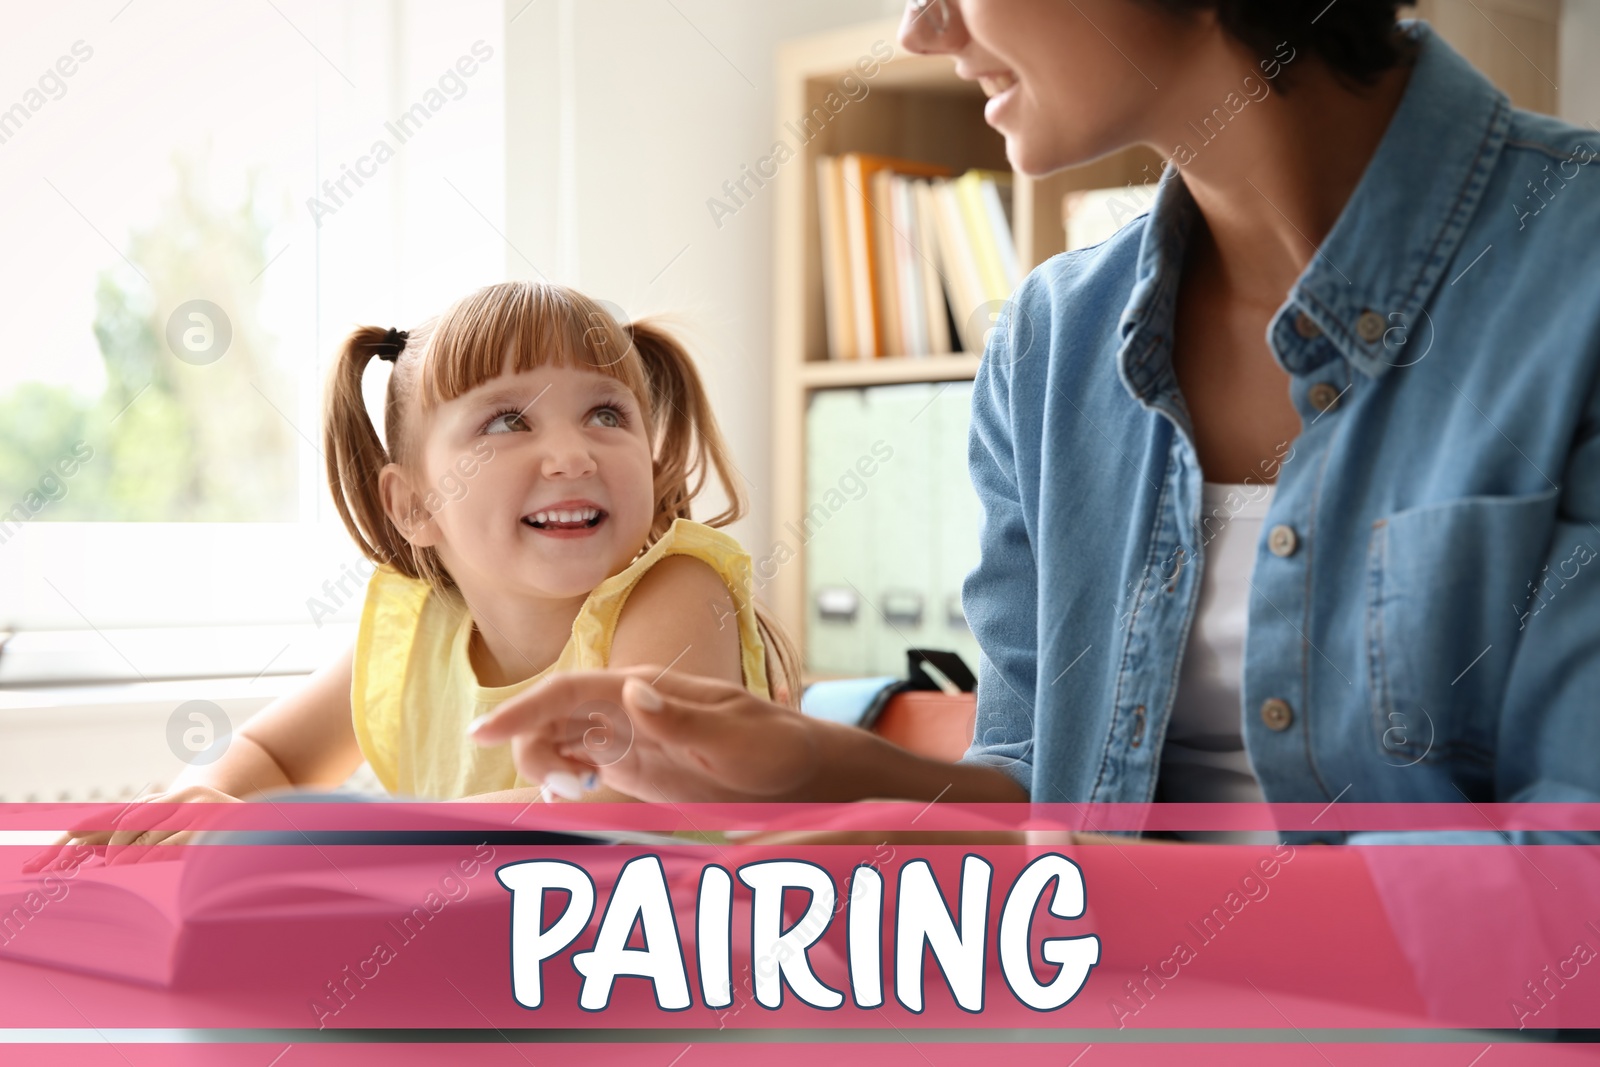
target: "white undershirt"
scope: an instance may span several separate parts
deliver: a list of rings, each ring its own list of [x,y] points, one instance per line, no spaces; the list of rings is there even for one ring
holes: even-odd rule
[[[1251,766],[1242,738],[1242,661],[1251,577],[1264,520],[1276,486],[1264,484],[1224,484],[1205,482],[1203,486],[1201,521],[1203,573],[1197,610],[1184,652],[1178,686],[1161,755],[1156,799],[1169,803],[1264,802],[1264,795]],[[1276,842],[1275,833],[1247,832],[1205,834],[1207,840]]]

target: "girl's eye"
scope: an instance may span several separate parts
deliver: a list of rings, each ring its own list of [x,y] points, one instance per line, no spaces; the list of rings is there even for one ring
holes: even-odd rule
[[[529,428],[520,411],[514,410],[509,410],[497,414],[484,426],[482,433],[491,434],[525,431]]]
[[[627,416],[625,411],[616,405],[605,405],[595,410],[593,417],[600,425],[610,428],[624,428],[627,424]]]

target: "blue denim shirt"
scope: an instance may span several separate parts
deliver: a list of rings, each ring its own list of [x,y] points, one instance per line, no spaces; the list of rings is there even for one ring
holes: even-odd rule
[[[1409,22],[1419,56],[1396,116],[1338,221],[1271,321],[1266,338],[1301,416],[1300,434],[1263,461],[1260,482],[1278,481],[1251,575],[1242,677],[1242,738],[1268,802],[1600,802],[1600,260],[1600,137],[1552,118],[1521,111],[1423,23]],[[968,463],[983,509],[981,562],[964,584],[965,611],[982,648],[975,740],[965,760],[1004,767],[1039,802],[1150,802],[1181,661],[1199,595],[1208,528],[1191,425],[1170,360],[1176,294],[1195,203],[1170,165],[1150,211],[1101,245],[1056,256],[1029,274],[991,337],[975,388]]]

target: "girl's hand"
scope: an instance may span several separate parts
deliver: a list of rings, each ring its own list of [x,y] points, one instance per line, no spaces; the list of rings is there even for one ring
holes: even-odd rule
[[[242,803],[239,799],[205,785],[191,785],[141,798],[128,805],[112,819],[113,830],[88,830],[81,827],[69,831],[46,849],[23,863],[22,872],[29,873],[44,870],[60,870],[77,865],[83,858],[82,849],[87,847],[103,854],[107,865],[155,859],[179,858],[180,853],[157,854],[147,849],[130,850],[127,846],[190,843],[199,831],[194,814],[159,807],[165,805],[196,803]]]
[[[515,766],[528,782],[541,782],[554,794],[571,798],[599,783],[644,801],[719,802],[784,799],[801,791],[817,772],[817,746],[812,722],[794,709],[763,700],[736,683],[667,673],[656,667],[637,667],[619,671],[565,673],[534,686],[475,722],[470,735],[483,747],[511,742]],[[595,714],[617,721],[600,747],[593,743]]]

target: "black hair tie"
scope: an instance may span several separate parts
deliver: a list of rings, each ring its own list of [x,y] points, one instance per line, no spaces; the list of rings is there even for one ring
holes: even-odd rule
[[[396,361],[405,347],[409,336],[408,331],[399,330],[391,327],[387,331],[382,340],[376,344],[376,353],[380,359],[392,362]]]

